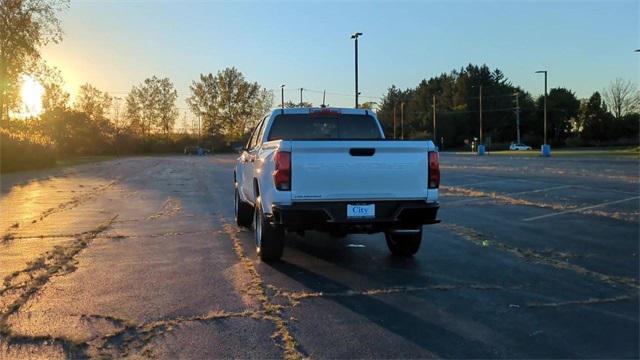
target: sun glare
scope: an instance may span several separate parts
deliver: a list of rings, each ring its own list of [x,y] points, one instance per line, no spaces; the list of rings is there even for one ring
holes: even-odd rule
[[[34,77],[27,75],[22,75],[22,79],[20,95],[21,103],[18,115],[25,118],[39,116],[42,112],[42,97],[44,94],[44,88]]]

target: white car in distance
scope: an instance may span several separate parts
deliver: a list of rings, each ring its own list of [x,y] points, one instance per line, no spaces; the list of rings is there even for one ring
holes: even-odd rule
[[[512,143],[509,149],[513,151],[524,151],[531,150],[533,149],[529,146],[521,143]]]

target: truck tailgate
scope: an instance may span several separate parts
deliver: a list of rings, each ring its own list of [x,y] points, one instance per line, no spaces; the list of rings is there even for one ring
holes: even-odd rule
[[[428,152],[433,145],[427,141],[392,141],[384,140],[350,141],[291,141],[292,165],[292,201],[350,200],[427,199],[427,190]]]

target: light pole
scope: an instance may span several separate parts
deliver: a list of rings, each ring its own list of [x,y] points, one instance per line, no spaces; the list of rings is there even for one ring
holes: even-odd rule
[[[351,35],[351,39],[355,40],[354,45],[355,43],[355,108],[358,108],[359,104],[358,99],[359,94],[358,87],[358,38],[364,34],[360,32],[356,32]]]
[[[550,148],[547,144],[547,70],[539,70],[534,73],[544,73],[544,130],[543,143],[541,151],[542,156],[550,156]]]
[[[300,91],[300,105],[298,106],[302,107],[303,103],[303,90],[305,89],[301,88],[299,89]]]

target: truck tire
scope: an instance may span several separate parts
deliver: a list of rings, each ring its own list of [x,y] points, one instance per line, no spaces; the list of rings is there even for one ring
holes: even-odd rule
[[[253,218],[253,210],[250,204],[245,202],[240,199],[238,190],[236,187],[235,192],[235,198],[234,202],[235,212],[235,219],[238,226],[245,227],[249,228],[252,224]]]
[[[282,256],[284,245],[284,229],[280,226],[270,224],[266,219],[262,210],[259,200],[256,201],[254,220],[254,227],[256,246],[256,251],[261,260],[266,262],[279,260]]]
[[[385,232],[386,242],[391,253],[396,256],[411,257],[419,250],[422,237],[422,228],[418,229],[410,229],[417,231],[413,232],[407,232],[405,233],[400,230],[396,232],[390,231]]]

